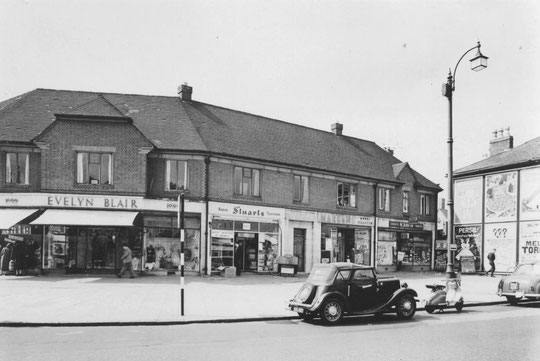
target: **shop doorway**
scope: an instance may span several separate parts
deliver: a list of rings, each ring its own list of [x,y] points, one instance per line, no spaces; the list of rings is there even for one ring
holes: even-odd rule
[[[258,233],[237,233],[237,237],[236,240],[241,248],[242,255],[240,263],[241,270],[246,271],[257,271],[258,261]]]
[[[305,272],[305,253],[306,233],[306,229],[295,228],[293,235],[293,255],[298,258],[298,262],[297,271],[300,272]]]

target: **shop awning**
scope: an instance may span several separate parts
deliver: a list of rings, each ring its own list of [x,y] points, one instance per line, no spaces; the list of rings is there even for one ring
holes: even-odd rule
[[[15,209],[11,208],[9,209],[0,209],[0,229],[8,229],[38,211],[38,209]]]
[[[135,219],[140,212],[116,211],[72,210],[60,209],[50,209],[45,211],[42,215],[31,223],[35,225],[67,225],[90,226],[133,226]]]

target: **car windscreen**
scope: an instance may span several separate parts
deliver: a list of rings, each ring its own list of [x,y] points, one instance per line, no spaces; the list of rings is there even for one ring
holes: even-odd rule
[[[311,283],[317,285],[322,285],[327,284],[332,282],[335,274],[335,270],[332,268],[314,268],[311,272],[306,282]]]

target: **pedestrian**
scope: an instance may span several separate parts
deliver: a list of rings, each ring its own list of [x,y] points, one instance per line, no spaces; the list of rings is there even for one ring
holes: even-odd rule
[[[11,243],[7,243],[2,249],[0,255],[0,275],[9,274],[10,270],[9,269],[9,264],[12,259],[13,251],[13,247]]]
[[[487,276],[490,272],[491,273],[491,277],[494,277],[495,267],[495,262],[496,257],[495,252],[496,254],[496,249],[493,249],[492,251],[488,253],[487,257],[489,262],[490,268],[486,273],[485,275]]]
[[[236,269],[236,276],[240,276],[241,272],[242,260],[243,255],[242,252],[242,248],[238,242],[235,243],[234,258],[234,266]]]
[[[121,278],[125,271],[129,271],[130,275],[129,279],[130,278],[135,278],[135,275],[133,271],[132,260],[132,254],[130,249],[126,243],[123,243],[122,246],[123,253],[121,257],[122,262],[122,266],[121,271],[117,274],[115,275],[119,278]]]

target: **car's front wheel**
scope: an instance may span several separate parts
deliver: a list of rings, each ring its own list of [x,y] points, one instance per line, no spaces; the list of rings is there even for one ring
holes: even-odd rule
[[[517,305],[518,301],[515,296],[506,296],[508,302],[512,305]]]
[[[416,302],[414,298],[412,296],[408,295],[403,295],[398,301],[396,305],[396,310],[397,316],[401,319],[408,319],[412,318],[416,311]]]
[[[342,320],[344,311],[342,302],[336,299],[330,299],[325,302],[321,310],[321,316],[323,321],[328,324],[337,324]]]

